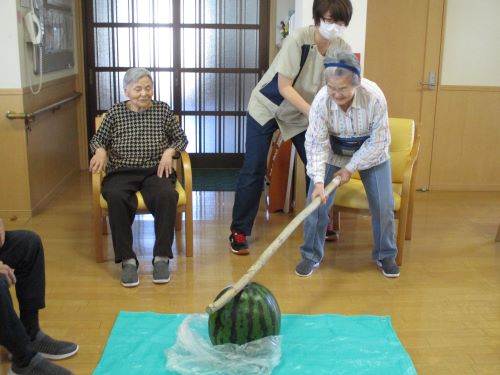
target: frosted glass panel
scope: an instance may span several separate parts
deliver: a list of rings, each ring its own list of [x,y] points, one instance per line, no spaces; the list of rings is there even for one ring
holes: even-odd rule
[[[168,0],[90,0],[94,12],[88,25],[94,39],[94,59],[89,67],[94,76],[96,95],[96,107],[98,111],[106,111],[117,102],[126,100],[121,82],[126,70],[132,67],[145,67],[151,71],[154,83],[154,99],[168,103],[176,113],[181,114],[181,121],[189,140],[188,152],[197,153],[233,153],[244,152],[245,133],[245,115],[250,95],[258,80],[259,72],[266,68],[259,66],[260,6],[261,0]]]
[[[129,67],[134,65],[133,53],[133,49],[130,48],[133,37],[133,32],[132,28],[116,28],[115,31],[116,38],[115,45],[116,62],[116,66],[121,67]]]
[[[254,68],[258,67],[259,59],[259,42],[258,40],[259,36],[259,32],[256,30],[243,30],[243,41],[241,44],[241,51],[242,58],[240,61],[241,67],[248,68]]]
[[[120,101],[125,100],[125,96],[122,87],[122,83],[124,72],[98,72],[96,75],[97,99],[97,109],[100,111],[107,111],[111,106]]]
[[[249,97],[257,79],[256,75],[254,74],[209,73],[182,73],[183,99],[183,111],[245,111],[247,106]]]
[[[155,93],[154,97],[158,100],[163,101],[169,104],[173,108],[174,104],[173,97],[174,97],[173,93],[174,89],[173,80],[173,72],[158,72],[153,74]]]
[[[107,67],[111,66],[112,59],[111,38],[111,30],[108,28],[97,28],[94,30],[95,48],[95,62],[96,66],[103,67]]]
[[[154,40],[155,46],[154,52],[156,57],[155,66],[164,67],[173,67],[173,29],[170,27],[158,27],[153,30],[155,30]]]
[[[172,23],[172,0],[93,0],[94,12],[94,22],[102,23]]]
[[[259,0],[181,0],[181,23],[196,24],[258,24],[259,8]]]
[[[111,22],[110,5],[108,0],[93,0],[94,22]]]
[[[135,2],[137,18],[137,22],[142,23],[172,23],[172,18],[171,7],[172,9],[171,1],[167,0],[158,0],[152,1],[136,0]]]
[[[258,32],[254,30],[228,29],[221,30],[194,28],[186,28],[181,30],[181,42],[182,66],[188,68],[252,68],[258,68],[259,57],[258,42]]]
[[[191,153],[240,153],[245,151],[244,145],[245,137],[245,116],[183,116],[181,120],[189,142],[187,151]]]

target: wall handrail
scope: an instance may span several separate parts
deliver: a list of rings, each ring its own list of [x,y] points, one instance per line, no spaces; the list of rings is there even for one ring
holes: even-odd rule
[[[48,111],[53,111],[59,110],[62,105],[71,101],[75,100],[83,94],[79,92],[74,92],[72,95],[53,103],[32,112],[27,112],[18,113],[11,111],[7,111],[6,116],[9,119],[25,119],[25,125],[29,128],[29,123],[34,121],[36,118],[36,116]]]

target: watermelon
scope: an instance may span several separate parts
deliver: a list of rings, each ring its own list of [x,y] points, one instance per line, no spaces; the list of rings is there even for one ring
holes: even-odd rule
[[[209,315],[209,336],[212,344],[219,345],[231,343],[240,345],[269,336],[280,335],[281,315],[278,303],[273,295],[267,288],[260,284],[252,282],[247,285],[243,290],[219,310]],[[217,299],[231,286],[227,286],[216,298]]]

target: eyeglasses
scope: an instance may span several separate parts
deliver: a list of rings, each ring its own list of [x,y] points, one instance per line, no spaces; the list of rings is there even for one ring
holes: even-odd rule
[[[342,96],[347,96],[350,92],[352,88],[352,86],[345,86],[340,88],[336,88],[329,85],[327,85],[327,88],[329,95],[335,94],[339,94]]]

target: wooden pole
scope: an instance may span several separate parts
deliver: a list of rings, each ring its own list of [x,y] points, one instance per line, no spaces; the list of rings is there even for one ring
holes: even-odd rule
[[[227,289],[223,295],[215,301],[208,305],[206,311],[210,314],[219,310],[243,289],[251,280],[255,275],[268,261],[285,241],[302,222],[309,215],[321,204],[321,197],[317,197],[307,206],[287,225],[273,242],[268,246],[257,260],[239,280],[234,285]],[[327,196],[340,185],[341,178],[337,176],[325,187],[325,195]]]

